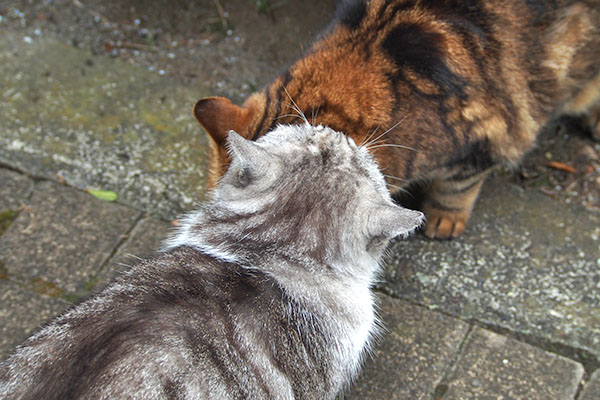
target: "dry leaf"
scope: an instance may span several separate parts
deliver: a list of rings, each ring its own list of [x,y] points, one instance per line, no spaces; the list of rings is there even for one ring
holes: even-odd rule
[[[552,161],[547,163],[547,166],[551,168],[569,173],[576,173],[577,171],[575,168],[567,164],[557,161]]]

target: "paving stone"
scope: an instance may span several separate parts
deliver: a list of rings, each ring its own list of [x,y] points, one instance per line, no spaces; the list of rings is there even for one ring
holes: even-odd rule
[[[584,372],[583,366],[574,361],[481,328],[476,327],[471,333],[464,347],[463,352],[453,374],[448,383],[448,389],[443,398],[444,400],[485,399],[573,400]]]
[[[344,399],[405,399],[410,400],[430,398],[436,386],[441,380],[445,371],[453,360],[456,353],[468,330],[468,325],[456,319],[386,296],[380,296],[381,304],[381,318],[386,328],[385,336],[375,347],[374,357],[368,360],[361,376]]]
[[[600,399],[600,370],[596,370],[589,381],[585,386],[578,400],[596,400]]]
[[[69,303],[62,300],[37,294],[24,289],[14,282],[4,279],[0,280],[0,361],[8,357],[15,347],[21,343],[36,330],[42,324],[48,321],[69,307]]]
[[[0,212],[8,210],[14,210],[18,209],[31,193],[33,188],[33,181],[24,175],[6,169],[0,168]]]
[[[66,46],[42,37],[24,43],[23,37],[3,29],[0,39],[0,61],[4,69],[0,76],[3,98],[0,107],[0,162],[53,180],[58,173],[70,184],[81,188],[94,186],[119,192],[120,200],[145,210],[156,211],[169,218],[203,197],[206,166],[205,141],[190,113],[191,105],[205,94],[183,88],[181,84],[129,65]],[[409,300],[459,316],[599,354],[598,298],[600,291],[598,241],[600,230],[597,215],[559,204],[537,193],[526,193],[495,180],[486,185],[466,235],[452,242],[427,241],[420,236],[395,245],[384,290]],[[91,201],[94,216],[77,231],[69,220],[88,200],[73,202],[37,196],[38,205],[19,217],[19,226],[11,225],[10,240],[0,236],[0,260],[10,253],[11,267],[38,269],[49,275],[56,269],[61,280],[69,279],[62,271],[68,271],[79,286],[83,276],[95,275],[98,261],[109,256],[129,217],[102,222],[112,205]],[[428,392],[417,387],[423,378],[428,388],[435,387],[445,363],[432,356],[441,344],[436,339],[446,325],[431,323],[439,314],[416,306],[391,307],[385,317],[394,336],[386,338],[353,392],[356,398],[416,398]],[[564,359],[510,340],[510,344],[486,357],[492,361],[495,353],[512,355],[512,347],[522,350],[515,357],[525,374],[543,370],[538,364],[547,362],[545,382],[567,380],[563,371],[552,367],[566,363],[573,379],[564,385],[569,391],[580,370]],[[19,308],[4,300],[3,293],[17,290],[32,316],[41,315],[39,322],[31,322],[31,330],[54,312],[45,308],[61,299],[29,293],[7,278],[0,261],[0,316]],[[473,333],[446,396],[460,391],[461,372],[482,374],[490,369],[485,360],[475,357],[490,346],[486,330],[478,340]],[[585,387],[580,400],[598,399],[598,372]],[[40,278],[37,289],[60,296],[61,283]],[[125,247],[141,245],[144,240],[139,223]],[[18,326],[25,312],[16,312],[16,317],[0,324],[0,330]],[[496,369],[499,381],[521,373],[520,368],[506,369]],[[494,377],[477,381],[491,391],[487,398],[498,399],[503,393],[492,393]],[[270,42],[271,52],[279,55],[280,37]],[[400,360],[417,371],[403,370]],[[509,378],[508,382],[520,388],[522,383]],[[533,351],[537,359],[523,361]],[[256,36],[260,46],[264,48],[263,36]],[[431,329],[419,330],[420,322]],[[20,277],[9,271],[9,279]],[[48,237],[61,238],[55,244]],[[227,76],[225,68],[218,77]],[[542,384],[535,378],[531,385]],[[138,254],[136,249],[123,251]],[[396,389],[402,385],[413,389]],[[74,232],[70,243],[68,232]]]
[[[415,303],[437,308],[466,320],[476,320],[488,326],[493,326],[588,352],[600,358],[600,216],[578,207],[561,204],[542,194],[534,191],[525,192],[518,187],[492,178],[485,186],[469,226],[464,235],[454,241],[431,241],[418,234],[408,240],[394,242],[383,289],[387,292]]]
[[[17,217],[20,211],[22,206],[30,195],[34,185],[31,179],[23,175],[6,169],[0,168],[0,236],[7,230]],[[4,273],[4,269],[1,254],[0,257],[0,278]]]
[[[28,209],[21,213],[5,234],[0,237],[0,256],[8,278],[21,282],[37,292],[59,297],[84,290],[88,281],[108,258],[132,227],[139,216],[138,212],[122,205],[101,201],[83,192],[48,182],[45,182],[36,187]]]
[[[172,78],[159,75],[114,59],[98,56],[49,39],[39,38],[25,46],[21,35],[3,31],[0,37],[0,85],[4,94],[0,106],[0,161],[36,176],[56,179],[58,174],[70,185],[82,189],[93,187],[117,192],[121,201],[152,213],[159,213],[171,219],[204,197],[207,166],[207,139],[192,114],[192,107],[203,94],[182,85]]]
[[[120,248],[118,252],[101,272],[98,277],[98,289],[103,287],[118,274],[127,269],[138,260],[152,256],[159,250],[162,243],[169,233],[173,228],[169,222],[153,217],[148,217],[141,220],[132,231],[127,240]]]

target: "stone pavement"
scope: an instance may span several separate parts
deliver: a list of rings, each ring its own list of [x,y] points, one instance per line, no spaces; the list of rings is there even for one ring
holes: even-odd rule
[[[0,98],[0,358],[3,358],[41,324],[99,288],[138,257],[151,254],[170,230],[169,220],[203,199],[206,163],[205,138],[190,115],[191,104],[203,95],[171,78],[150,73],[132,65],[94,55],[49,39],[24,40],[17,34],[0,35]],[[525,191],[496,177],[486,184],[469,228],[461,239],[446,242],[430,241],[419,235],[393,244],[378,291],[381,318],[386,327],[361,375],[345,399],[600,399],[600,216],[582,208],[562,204],[535,191]],[[116,202],[102,201],[83,191],[89,188],[112,190],[120,196]]]

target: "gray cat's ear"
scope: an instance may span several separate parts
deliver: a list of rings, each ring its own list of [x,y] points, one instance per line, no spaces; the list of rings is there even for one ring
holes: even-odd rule
[[[228,133],[227,147],[232,160],[232,165],[236,166],[236,171],[232,172],[236,174],[237,183],[242,186],[246,186],[253,178],[259,175],[264,168],[268,168],[269,163],[272,157],[269,153],[253,141],[246,139],[233,130]]]
[[[405,237],[424,223],[424,216],[421,212],[404,208],[396,205],[382,205],[376,207],[371,213],[368,220],[368,228],[369,235],[373,238],[378,238],[391,239],[397,236],[401,236]]]
[[[270,157],[269,153],[253,141],[247,139],[231,129],[228,134],[227,143],[227,148],[232,159],[237,160],[245,164],[264,164],[263,160]]]

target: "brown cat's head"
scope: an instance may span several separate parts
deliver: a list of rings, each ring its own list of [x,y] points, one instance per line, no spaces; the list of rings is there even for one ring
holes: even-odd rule
[[[202,99],[194,106],[194,113],[196,118],[208,134],[210,145],[208,186],[213,188],[226,171],[230,161],[225,145],[229,131],[234,130],[247,139],[254,140],[272,130],[279,124],[295,124],[307,121],[316,126],[321,124],[346,134],[356,142],[361,143],[371,134],[378,131],[382,132],[390,127],[391,117],[391,103],[385,100],[391,98],[391,89],[385,83],[380,81],[384,76],[378,72],[374,73],[357,67],[358,61],[351,62],[339,61],[345,57],[335,49],[331,51],[321,51],[312,53],[309,60],[301,59],[286,73],[276,79],[262,91],[253,94],[240,106],[233,104],[230,100],[220,97],[211,97]],[[379,162],[386,164],[383,151],[375,155]],[[337,68],[327,68],[328,64],[336,64]],[[328,61],[332,57],[336,61]],[[320,63],[325,65],[318,67]]]
[[[272,130],[279,124],[293,124],[305,122],[300,113],[313,125],[323,125],[344,133],[359,143],[376,130],[382,132],[394,125],[393,110],[394,87],[388,77],[395,67],[382,53],[374,54],[356,50],[357,43],[363,42],[361,36],[351,34],[347,27],[340,26],[314,45],[305,56],[299,59],[286,71],[276,78],[261,91],[252,95],[239,107],[224,98],[213,97],[200,100],[194,108],[195,116],[208,133],[210,140],[210,164],[209,185],[213,186],[226,170],[230,161],[224,146],[229,130],[234,130],[247,139],[254,140]],[[386,164],[380,157],[386,152],[382,151],[375,155],[379,163]]]

